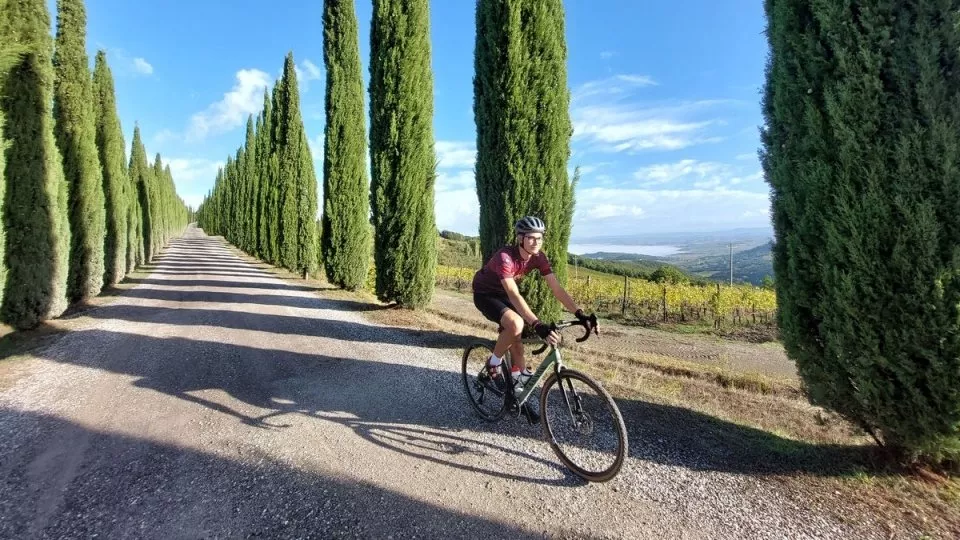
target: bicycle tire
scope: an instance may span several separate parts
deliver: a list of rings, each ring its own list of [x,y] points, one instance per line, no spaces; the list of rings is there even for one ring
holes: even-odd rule
[[[621,412],[608,392],[597,382],[592,378],[584,373],[569,369],[562,369],[559,374],[555,373],[551,374],[542,387],[540,398],[541,422],[548,442],[560,461],[574,473],[587,481],[599,483],[608,481],[616,476],[622,468],[629,446],[625,424]],[[563,383],[566,379],[576,379],[585,384],[593,390],[605,406],[606,410],[612,417],[616,433],[617,446],[613,463],[605,469],[597,472],[588,470],[582,467],[567,455],[557,441],[550,423],[550,413],[547,399],[554,385]]]
[[[500,420],[505,414],[507,410],[507,400],[505,392],[496,398],[500,399],[499,406],[492,411],[485,410],[471,391],[471,387],[475,388],[477,372],[469,373],[474,370],[468,367],[471,355],[476,349],[483,349],[482,357],[485,359],[491,354],[493,349],[488,343],[476,342],[467,346],[464,351],[462,359],[461,374],[461,379],[470,404],[482,419],[492,422]],[[491,395],[496,395],[497,389],[489,385],[483,385],[484,396],[488,390]],[[505,364],[501,364],[502,371]]]

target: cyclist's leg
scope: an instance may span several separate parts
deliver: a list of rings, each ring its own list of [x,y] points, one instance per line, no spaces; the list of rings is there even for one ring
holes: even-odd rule
[[[502,330],[499,335],[497,342],[494,348],[494,352],[498,357],[502,358],[508,349],[512,353],[511,358],[514,365],[519,365],[523,368],[523,364],[517,364],[518,360],[522,361],[522,344],[520,340],[523,327],[523,320],[517,312],[507,306],[501,314],[500,323]],[[517,344],[521,344],[521,356],[519,359],[513,355]]]

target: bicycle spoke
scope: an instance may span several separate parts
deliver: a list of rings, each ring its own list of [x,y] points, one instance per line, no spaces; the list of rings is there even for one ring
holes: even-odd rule
[[[486,370],[486,362],[492,352],[489,346],[480,342],[467,348],[464,353],[462,365],[462,382],[471,404],[478,414],[486,420],[493,421],[502,417],[505,412],[505,403],[503,385],[503,374],[499,372],[499,380],[492,380]],[[502,364],[499,370],[503,370]]]
[[[551,378],[545,386],[541,400],[543,418],[554,450],[564,463],[580,476],[592,481],[605,481],[613,477],[619,470],[625,457],[627,441],[622,419],[611,398],[593,381],[583,374],[566,369],[560,376]]]

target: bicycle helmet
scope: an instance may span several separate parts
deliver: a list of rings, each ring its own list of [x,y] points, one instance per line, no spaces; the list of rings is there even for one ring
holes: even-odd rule
[[[519,235],[523,235],[533,233],[539,233],[544,234],[546,230],[546,227],[543,221],[537,217],[533,216],[526,216],[517,221],[515,225],[515,232]]]

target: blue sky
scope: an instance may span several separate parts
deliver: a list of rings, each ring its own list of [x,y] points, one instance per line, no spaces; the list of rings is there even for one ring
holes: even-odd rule
[[[571,240],[584,243],[592,237],[769,226],[769,190],[758,163],[760,100],[767,50],[762,3],[754,0],[677,0],[670,2],[639,2],[635,0],[565,0],[569,86],[572,93],[571,114],[575,129],[570,166],[583,168]],[[298,66],[303,118],[314,154],[318,183],[322,183],[324,80],[322,33],[322,0],[290,0],[274,3],[250,0],[137,2],[126,0],[87,0],[89,55],[106,48],[115,79],[119,111],[129,151],[135,121],[139,124],[149,157],[159,153],[171,167],[180,196],[195,207],[212,186],[217,169],[243,142],[246,117],[261,110],[263,88],[279,78],[285,54],[292,50]],[[435,79],[435,138],[441,168],[436,190],[437,223],[440,228],[476,235],[479,210],[472,172],[475,150],[472,89],[475,3],[471,0],[432,0],[431,5],[432,61]],[[368,80],[370,0],[356,2],[364,80]],[[55,1],[49,3],[55,24]]]

